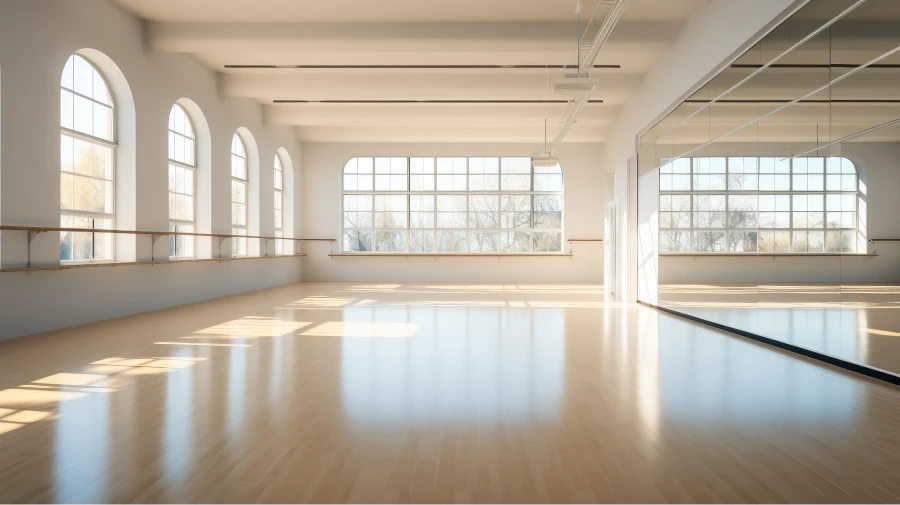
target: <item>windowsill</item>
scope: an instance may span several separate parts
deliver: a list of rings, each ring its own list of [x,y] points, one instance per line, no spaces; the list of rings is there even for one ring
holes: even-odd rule
[[[116,263],[115,260],[60,260],[60,265],[65,266],[91,265],[98,264],[96,265],[105,264],[111,264]]]
[[[875,257],[879,254],[859,253],[660,253],[659,257]]]
[[[361,253],[333,253],[328,255],[331,257],[403,257],[405,258],[414,257],[492,257],[502,258],[505,257],[573,257],[572,253],[468,253],[372,253],[365,252]]]

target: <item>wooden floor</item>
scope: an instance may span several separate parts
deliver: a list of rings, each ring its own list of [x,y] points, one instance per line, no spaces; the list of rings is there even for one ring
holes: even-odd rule
[[[0,502],[900,502],[900,389],[654,311],[605,299],[599,286],[504,285],[500,286],[298,284],[0,343]]]
[[[900,374],[900,285],[894,284],[669,284],[659,286],[659,305],[731,327],[783,341],[843,359]]]

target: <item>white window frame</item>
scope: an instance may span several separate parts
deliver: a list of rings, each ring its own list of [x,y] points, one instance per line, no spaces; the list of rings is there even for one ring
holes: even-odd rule
[[[760,159],[773,157],[759,156],[717,156],[705,157],[682,158],[688,165],[689,190],[666,190],[662,184],[663,170],[672,160],[666,159],[660,160],[660,201],[666,196],[689,196],[689,226],[685,228],[665,228],[661,219],[659,230],[659,241],[661,254],[718,254],[741,255],[782,254],[808,254],[808,251],[795,251],[794,237],[796,233],[813,232],[822,232],[822,251],[814,252],[821,254],[866,254],[860,235],[860,190],[859,171],[851,161],[844,157],[817,157],[789,158],[790,170],[786,173],[789,183],[788,190],[762,190],[758,189],[744,190],[729,189],[728,178],[734,173],[729,170],[732,159],[743,158],[756,158],[757,173],[757,189],[760,176],[769,174],[759,171]],[[786,232],[788,236],[788,251],[759,251],[759,239],[757,234],[757,251],[729,251],[729,234],[747,232]],[[725,189],[717,190],[695,190],[694,178],[697,173],[694,169],[695,160],[708,158],[726,158]],[[695,206],[696,196],[725,196],[724,227],[704,228],[696,227],[696,211]],[[759,196],[789,196],[788,212],[788,227],[776,228],[759,226],[759,214],[764,211],[759,210]],[[757,196],[757,228],[729,228],[729,204],[732,196]],[[851,195],[855,196],[854,221],[856,226],[852,228],[828,226],[828,218],[827,199],[828,195]],[[822,227],[794,227],[794,199],[800,196],[822,196]],[[799,159],[807,160],[812,158],[823,159],[823,172],[813,174],[822,176],[822,190],[794,189],[794,175],[806,175],[810,172],[794,172],[795,161]],[[836,159],[852,165],[856,191],[827,190],[827,175],[852,175],[848,172],[828,172],[829,159]],[[697,251],[696,234],[704,232],[724,233],[724,251]],[[689,246],[687,251],[671,251],[662,249],[664,242],[661,235],[671,232],[689,233]],[[854,238],[851,251],[828,251],[828,238],[829,232],[851,232]],[[660,218],[666,212],[660,203]],[[779,161],[786,159],[775,157]]]
[[[284,197],[284,165],[279,154],[276,152],[274,159],[274,175],[273,184],[274,188],[273,201],[274,235],[279,238],[276,241],[276,255],[280,255],[284,254],[284,241],[280,239],[284,237],[284,208],[285,204]],[[279,212],[281,217],[281,224],[279,227],[278,218]],[[279,208],[277,203],[280,197],[281,207]],[[280,188],[278,184],[279,177],[280,173]]]
[[[177,131],[167,127],[169,133],[192,141],[193,147],[193,152],[191,157],[195,164],[191,165],[168,157],[168,164],[184,169],[192,176],[192,182],[193,194],[189,195],[192,199],[192,212],[193,220],[178,220],[169,215],[169,225],[170,231],[178,232],[178,226],[189,226],[192,232],[196,232],[197,206],[197,153],[196,130],[193,122],[187,111],[180,104],[175,103],[170,111],[170,117],[176,106],[180,109],[184,115],[185,119],[188,123],[193,136],[189,137]],[[190,240],[192,243],[192,254],[179,254],[177,247],[178,241],[176,236],[170,236],[170,250],[174,249],[174,255],[169,257],[175,259],[196,257],[196,236],[182,237],[182,240]],[[185,193],[172,192],[170,188],[167,195],[186,195]]]
[[[244,190],[244,225],[236,224],[232,218],[232,235],[240,235],[244,238],[234,237],[231,240],[233,257],[241,257],[249,255],[248,246],[248,240],[246,237],[248,233],[249,211],[249,169],[248,154],[245,141],[238,132],[234,132],[232,140],[231,158],[231,184],[228,190],[232,190],[235,184],[239,184],[243,186]],[[234,162],[239,159],[243,166],[243,170],[246,177],[242,178],[235,176],[234,169]],[[244,153],[237,153],[234,148],[236,140]],[[233,200],[233,191],[231,201],[232,205],[241,203]]]
[[[98,105],[110,110],[111,132],[111,140],[98,137],[74,129],[76,123],[74,107],[72,113],[72,121],[73,127],[69,128],[62,125],[62,110],[60,120],[60,140],[65,137],[110,149],[111,179],[101,179],[91,176],[74,174],[74,157],[73,161],[73,182],[75,176],[88,178],[110,183],[111,191],[111,213],[102,213],[69,209],[64,209],[60,201],[60,215],[61,225],[64,218],[86,218],[91,219],[93,229],[96,220],[109,220],[111,229],[116,229],[116,207],[117,141],[118,127],[116,101],[108,79],[95,64],[81,54],[76,53],[69,56],[73,64],[72,72],[75,73],[76,57],[85,61],[102,81],[106,89],[110,104],[106,104],[76,91],[73,85],[71,89],[60,83],[60,92],[65,91],[89,101],[93,107]],[[104,234],[110,246],[110,257],[98,259],[96,255],[96,235],[101,232],[93,231],[91,235],[91,243],[92,251],[90,259],[60,259],[62,264],[99,263],[115,261],[115,236],[111,234]],[[60,232],[60,239],[61,243],[74,232]],[[62,171],[62,162],[60,168],[60,177],[69,172]],[[61,99],[60,108],[64,105]],[[72,246],[74,250],[74,237]]]
[[[532,158],[521,156],[369,156],[360,156],[349,159],[342,168],[341,219],[341,251],[346,254],[368,255],[372,254],[425,255],[458,255],[462,254],[509,255],[524,254],[559,255],[565,254],[563,245],[565,241],[564,171],[559,167],[560,191],[535,191],[535,175]],[[406,165],[406,190],[375,190],[376,158],[404,158]],[[404,228],[376,228],[376,196],[404,196],[406,200],[406,222]],[[530,228],[502,228],[503,217],[502,196],[528,196],[530,200]],[[464,196],[466,205],[465,227],[455,228],[438,228],[438,196]],[[352,195],[372,196],[372,226],[367,228],[345,227],[345,196]],[[498,228],[470,228],[471,196],[496,196],[498,201],[497,213]],[[472,158],[496,158],[498,162],[498,190],[474,190],[470,188],[470,176],[482,174],[470,172],[470,163]],[[465,158],[465,171],[462,175],[466,182],[464,190],[438,190],[438,158]],[[369,158],[373,160],[373,190],[345,190],[345,169],[349,163],[360,158]],[[503,158],[528,159],[529,190],[502,190]],[[558,196],[560,204],[560,228],[535,228],[535,196]],[[433,179],[434,190],[416,191],[409,190],[411,181],[410,158],[434,159],[434,171],[430,175]],[[431,228],[412,228],[410,197],[420,195],[434,197],[433,221]],[[406,251],[377,252],[376,233],[380,232],[397,232],[406,234]],[[439,252],[439,232],[461,232],[465,234],[465,251],[453,252]],[[345,233],[349,231],[372,232],[372,251],[347,251]],[[503,252],[503,233],[525,232],[529,234],[529,250],[525,252]],[[472,252],[472,235],[475,231],[497,233],[497,251]],[[411,252],[411,231],[423,231],[432,233],[432,251]],[[558,233],[559,237],[558,249],[551,251],[535,251],[535,233]]]

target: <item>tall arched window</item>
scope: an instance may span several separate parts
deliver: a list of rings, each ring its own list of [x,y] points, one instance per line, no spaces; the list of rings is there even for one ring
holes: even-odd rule
[[[67,59],[61,79],[61,185],[60,189],[61,227],[91,230],[83,232],[61,232],[60,237],[60,260],[65,261],[95,261],[112,260],[114,256],[114,241],[111,234],[92,231],[114,228],[115,215],[115,188],[114,184],[116,137],[116,121],[115,101],[103,76],[88,60],[77,53]]]
[[[562,252],[562,171],[559,165],[548,167],[534,167],[531,157],[359,157],[347,161],[343,174],[343,251],[355,253],[377,252],[386,253],[557,253]]]
[[[232,138],[231,157],[231,185],[232,217],[232,235],[247,236],[248,210],[248,168],[247,153],[244,142],[236,132]],[[247,256],[247,238],[232,238],[232,256]]]
[[[168,123],[168,165],[169,187],[168,203],[169,207],[169,231],[174,232],[193,233],[195,229],[196,201],[195,197],[196,177],[196,144],[193,124],[184,109],[176,103],[171,110]],[[169,237],[169,257],[195,257],[195,236],[174,235]]]
[[[279,155],[276,153],[274,160],[274,222],[275,236],[280,238],[284,237],[284,217],[283,213],[284,205],[284,176],[283,165]],[[283,240],[276,240],[276,254],[284,254]]]

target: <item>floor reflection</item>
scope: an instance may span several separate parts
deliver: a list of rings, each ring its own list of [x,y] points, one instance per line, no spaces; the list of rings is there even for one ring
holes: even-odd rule
[[[195,369],[191,368],[171,373],[166,376],[164,420],[161,464],[164,470],[165,479],[168,485],[180,484],[185,477],[190,465],[188,459],[192,453],[191,444],[194,437],[192,412],[193,408],[193,383]],[[175,350],[176,355],[190,357],[190,349]]]
[[[109,396],[105,394],[88,395],[77,401],[63,401],[58,408],[59,416],[55,424],[56,454],[53,460],[54,464],[54,476],[55,502],[65,502],[91,501],[96,497],[102,497],[109,484],[105,478],[108,470],[109,442]]]
[[[900,373],[900,319],[900,285],[845,285],[833,284],[762,284],[758,285],[738,284],[672,284],[659,286],[659,299],[662,306],[742,330],[762,335],[844,359],[861,363],[895,373]]]
[[[38,336],[17,345],[0,345],[0,502],[591,502],[823,501],[821,492],[840,475],[857,486],[830,496],[838,501],[897,501],[900,497],[897,416],[898,390],[665,314],[606,297],[593,285],[438,285],[309,283],[289,286]],[[847,319],[830,320],[810,308],[790,323],[797,330],[844,331]],[[891,327],[857,318],[852,326],[890,333]]]
[[[660,316],[667,319],[665,337],[659,340],[659,363],[660,383],[666,415],[683,423],[707,428],[719,424],[751,431],[767,431],[786,422],[802,422],[809,430],[838,421],[849,422],[858,414],[858,396],[854,395],[855,381],[841,375],[830,373],[819,364],[799,359],[767,360],[772,351],[767,347],[737,338],[721,338],[692,323],[685,321],[673,322],[670,316]],[[811,392],[807,386],[810,382],[823,386]]]
[[[376,339],[341,339],[341,397],[345,415],[353,422],[362,425],[437,422],[472,422],[489,419],[525,422],[530,419],[557,416],[566,364],[564,360],[565,315],[562,310],[542,310],[539,315],[474,305],[433,308],[388,306],[345,310],[343,316],[345,326],[400,327],[416,328],[415,338],[399,341]]]

